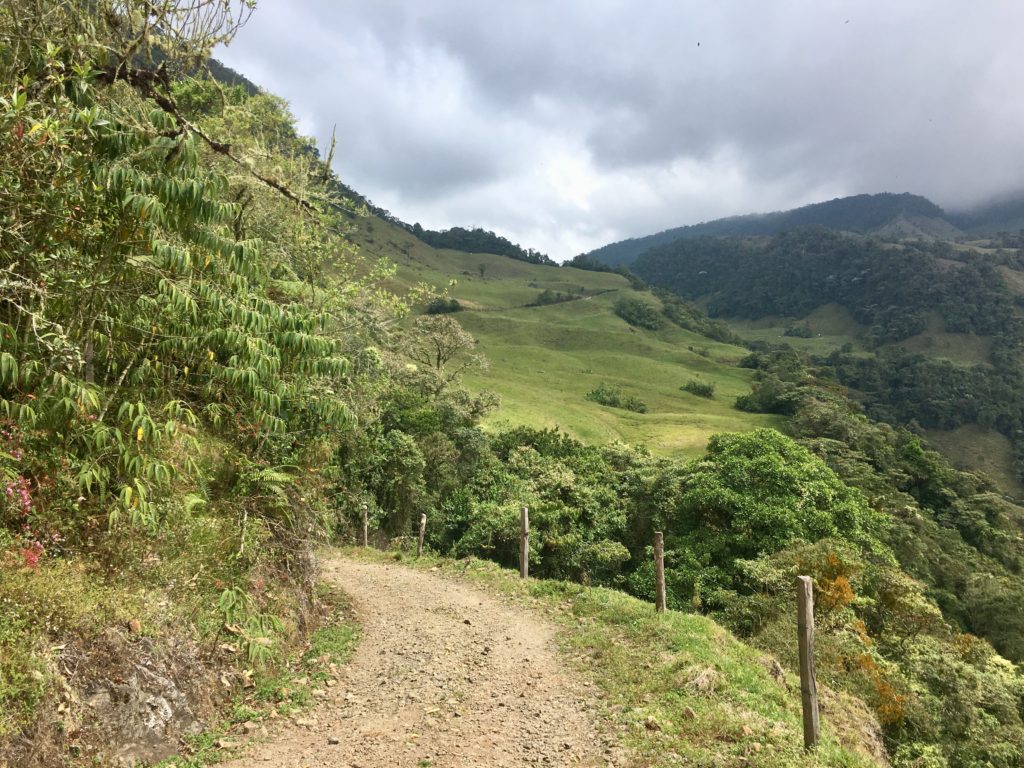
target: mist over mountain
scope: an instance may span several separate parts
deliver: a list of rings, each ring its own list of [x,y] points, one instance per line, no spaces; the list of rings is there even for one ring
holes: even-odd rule
[[[1024,227],[1024,189],[1013,194],[996,198],[983,204],[963,211],[953,212],[947,215],[947,219],[960,229],[976,235],[994,235],[1001,232],[1016,233]]]
[[[609,265],[630,264],[648,249],[684,238],[773,235],[802,226],[823,226],[837,231],[879,236],[888,239],[926,239],[953,240],[974,235],[989,235],[1001,232],[1015,232],[1024,225],[1024,195],[1003,199],[963,212],[949,213],[923,196],[906,193],[877,193],[856,195],[813,204],[786,211],[735,216],[670,229],[647,236],[619,241],[591,251],[587,255]]]

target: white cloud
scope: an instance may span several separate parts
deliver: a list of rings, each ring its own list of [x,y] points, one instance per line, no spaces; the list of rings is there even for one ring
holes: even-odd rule
[[[725,215],[777,209],[856,192],[914,191],[954,207],[1024,185],[1024,106],[1015,96],[1024,71],[1016,39],[1024,21],[1024,3],[1006,0],[966,6],[955,0],[777,2],[648,0],[641,4],[617,0],[519,0],[513,3],[443,0],[411,3],[400,0],[267,0],[221,59],[253,80],[290,101],[302,127],[323,142],[338,125],[337,168],[346,182],[403,219],[434,227],[481,225],[561,259],[612,240]]]

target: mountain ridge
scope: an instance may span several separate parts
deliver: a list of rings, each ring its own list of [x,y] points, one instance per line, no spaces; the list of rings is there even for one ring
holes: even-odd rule
[[[1015,231],[1024,225],[1024,195],[1001,199],[964,212],[948,212],[925,197],[907,192],[899,193],[882,192],[843,197],[786,210],[733,216],[668,229],[649,235],[616,241],[583,254],[611,266],[631,264],[647,250],[681,239],[729,236],[745,237],[773,235],[798,227],[816,225],[839,231],[895,239],[913,239],[956,240],[972,235],[990,235],[1002,231]]]

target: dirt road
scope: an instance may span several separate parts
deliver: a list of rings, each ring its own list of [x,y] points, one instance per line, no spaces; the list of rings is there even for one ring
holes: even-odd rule
[[[413,767],[426,768],[605,765],[603,740],[594,727],[595,689],[573,678],[556,659],[551,626],[543,620],[474,589],[433,574],[403,567],[335,558],[324,563],[324,575],[352,597],[363,631],[358,649],[317,709],[289,724],[266,743],[253,748],[246,757],[233,761],[229,766],[337,766],[341,768]]]

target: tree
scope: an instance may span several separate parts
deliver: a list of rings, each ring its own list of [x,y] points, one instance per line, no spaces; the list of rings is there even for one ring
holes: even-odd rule
[[[430,315],[417,318],[408,336],[406,355],[421,368],[421,372],[430,374],[431,382],[428,386],[435,395],[440,393],[445,387],[457,380],[462,373],[471,369],[486,370],[489,364],[483,355],[472,351],[477,342],[453,317],[442,315]]]
[[[745,434],[722,434],[711,437],[705,457],[691,464],[669,526],[673,533],[673,548],[685,548],[711,556],[715,562],[726,564],[738,558],[752,558],[782,549],[799,540],[814,541],[824,538],[842,538],[870,550],[885,550],[877,539],[882,527],[882,518],[872,510],[861,492],[848,486],[815,455],[775,430],[761,429]]]

